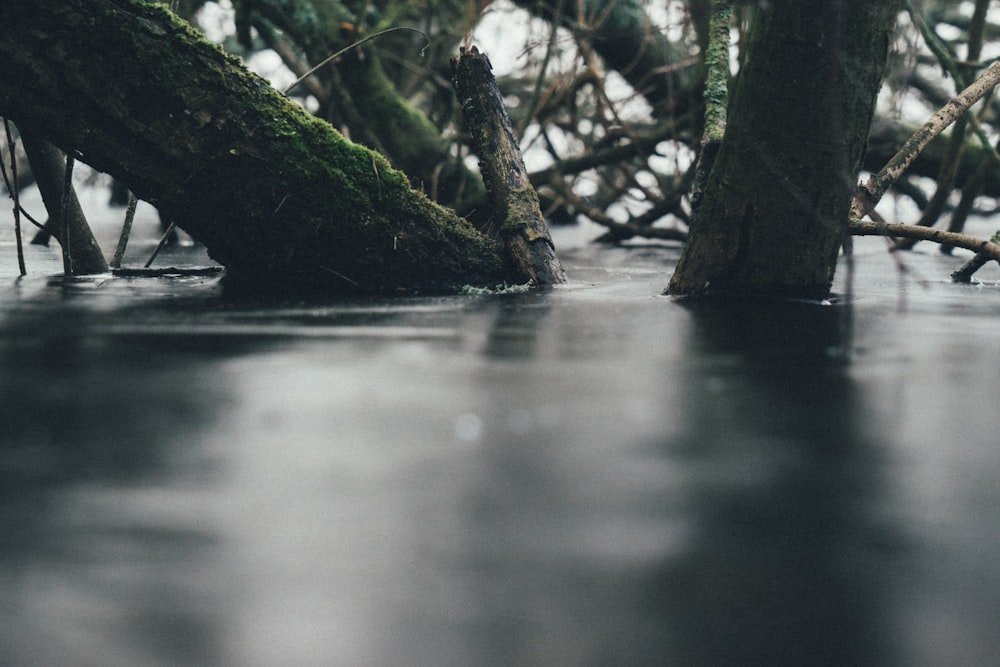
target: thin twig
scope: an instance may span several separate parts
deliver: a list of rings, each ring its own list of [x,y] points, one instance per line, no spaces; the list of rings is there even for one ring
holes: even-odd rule
[[[427,41],[427,45],[424,50],[430,45],[431,41],[428,35],[423,31],[415,28],[405,27],[393,27],[370,35],[353,43],[329,56],[307,71],[281,92],[286,95],[300,83],[311,75],[316,71],[345,53],[369,41],[388,33],[399,31],[407,31],[416,32],[424,36]],[[420,54],[423,56],[423,49]]]
[[[70,246],[70,206],[72,191],[72,177],[75,160],[71,153],[66,153],[66,159],[62,197],[62,250],[64,269],[64,273],[68,275],[73,275],[72,254]]]
[[[171,221],[156,247],[150,257],[145,264],[143,268],[149,268],[161,250],[168,242],[172,233],[176,230],[176,222]]]
[[[529,103],[526,107],[527,111],[517,129],[515,137],[523,137],[527,127],[535,118],[536,113],[540,110],[541,91],[545,81],[545,76],[553,54],[556,50],[556,44],[558,33],[558,26],[562,19],[564,0],[558,0],[553,17],[550,23],[550,31],[549,41],[533,87]]]
[[[917,26],[925,43],[945,71],[952,76],[958,87],[965,87],[966,80],[955,59],[948,51],[937,36],[923,18],[922,14],[917,11],[910,0],[906,0],[905,7],[911,19]]]
[[[322,264],[319,268],[328,272],[355,286],[360,287],[360,283],[329,267]]]
[[[24,276],[26,272],[21,228],[18,174],[16,159],[16,147],[8,119],[4,118],[4,125],[11,163],[11,176],[8,180],[7,172],[3,168],[3,179],[13,201],[14,228],[16,244],[16,248],[19,270],[19,275]],[[4,167],[0,161],[0,168]]]
[[[378,169],[377,163],[376,162],[375,153],[372,153],[371,156],[372,166],[378,191],[378,198],[380,202],[382,199],[382,191],[380,175]]]
[[[18,202],[18,209],[20,214],[29,222],[33,225],[40,230],[46,230],[46,225],[38,220],[33,216]]]
[[[129,192],[129,196],[124,223],[114,255],[111,264],[112,269],[119,269],[123,260],[129,239],[138,201],[136,197],[133,193]]]

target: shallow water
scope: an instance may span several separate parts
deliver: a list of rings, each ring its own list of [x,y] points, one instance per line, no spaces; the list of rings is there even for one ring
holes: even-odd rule
[[[535,293],[261,304],[230,299],[213,277],[60,279],[55,260],[32,248],[26,279],[0,267],[0,532],[0,663],[14,665],[445,665],[992,664],[1000,652],[1000,532],[995,361],[1000,353],[1000,289],[995,265],[981,272],[986,284],[959,287],[946,282],[956,263],[925,249],[901,273],[876,243],[862,243],[851,286],[842,273],[832,305],[773,303],[682,303],[660,296],[677,248],[562,248],[571,286]],[[163,263],[203,263],[197,249],[179,249]]]

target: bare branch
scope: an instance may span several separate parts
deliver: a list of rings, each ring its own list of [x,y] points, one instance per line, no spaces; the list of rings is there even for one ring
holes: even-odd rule
[[[937,136],[990,90],[1000,82],[1000,61],[996,61],[979,78],[934,114],[903,146],[882,170],[870,177],[860,188],[851,206],[850,219],[859,221],[875,207],[891,184],[901,176],[920,152]]]
[[[857,221],[850,224],[849,229],[851,234],[857,236],[883,236],[913,238],[920,240],[927,240],[963,248],[983,255],[992,260],[1000,261],[1000,245],[991,241],[981,239],[967,235],[921,226],[892,223]]]
[[[418,29],[406,27],[393,27],[370,35],[359,40],[330,55],[307,71],[282,91],[286,95],[299,84],[325,65],[335,60],[345,53],[369,41],[386,34],[399,31],[405,31],[416,32],[424,36],[430,45],[430,39],[424,31]]]
[[[977,254],[967,262],[958,270],[951,274],[952,282],[962,282],[966,283],[971,282],[971,277],[976,271],[987,263],[991,259],[988,255],[982,252],[977,252]],[[1000,244],[1000,232],[996,232],[990,240],[991,244]]]

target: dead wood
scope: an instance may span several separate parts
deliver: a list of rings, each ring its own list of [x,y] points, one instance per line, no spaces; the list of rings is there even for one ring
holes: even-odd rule
[[[504,245],[510,272],[518,276],[521,281],[542,285],[564,283],[566,278],[556,254],[548,228],[540,209],[538,196],[531,184],[505,107],[496,84],[488,58],[474,46],[470,49],[462,48],[460,57],[452,59],[453,81],[461,105],[463,125],[480,160],[480,166],[500,240]]]

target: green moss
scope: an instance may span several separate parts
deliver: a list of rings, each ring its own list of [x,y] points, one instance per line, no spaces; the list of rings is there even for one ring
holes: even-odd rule
[[[120,179],[141,197],[154,203],[206,246],[232,273],[271,284],[299,285],[299,289],[359,289],[377,291],[494,283],[503,278],[498,245],[479,234],[465,221],[410,188],[407,177],[383,157],[349,141],[328,124],[312,116],[160,6],[143,0],[16,0],[0,9],[3,16],[24,15],[38,34],[59,36],[24,44],[35,71],[52,80],[52,70],[68,85],[51,86],[51,93],[84,99],[61,123],[49,117],[35,121],[55,143],[87,156],[88,163]],[[11,101],[11,116],[31,117],[30,94]]]
[[[505,218],[500,230],[505,234],[519,234],[528,242],[541,241],[551,242],[551,236],[542,216],[536,191],[530,185],[510,190],[506,202],[507,209]]]
[[[706,107],[704,136],[707,141],[721,141],[724,134],[727,120],[727,113],[730,48],[731,0],[713,0],[710,26],[709,43],[705,55],[706,79],[703,94]]]
[[[138,9],[143,12],[140,16],[144,19],[150,21],[150,25],[174,35],[183,35],[186,41],[196,43],[203,49],[208,48],[226,63],[242,66],[242,60],[224,51],[221,46],[207,39],[202,32],[198,30],[169,10],[168,6],[160,2],[154,2],[150,0],[132,0],[130,9]]]
[[[463,295],[482,296],[500,294],[520,294],[530,292],[533,287],[529,284],[521,284],[509,285],[505,282],[491,287],[481,287],[469,285],[464,285],[459,289],[459,293]]]

